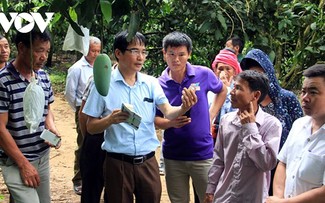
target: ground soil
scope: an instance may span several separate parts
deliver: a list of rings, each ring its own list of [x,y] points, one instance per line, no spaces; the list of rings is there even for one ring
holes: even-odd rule
[[[71,179],[73,176],[74,151],[76,147],[76,134],[74,120],[74,113],[65,100],[61,94],[55,96],[55,101],[50,108],[54,111],[56,125],[62,136],[62,144],[60,149],[56,150],[52,149],[50,156],[50,163],[51,183],[52,203],[80,203],[80,196],[76,195],[73,190]],[[8,192],[4,183],[3,184],[2,175],[0,177],[0,196],[3,195],[4,199],[0,201],[1,202],[8,202]],[[170,202],[167,194],[164,176],[161,176],[162,187],[163,191],[162,192],[161,203],[168,203]],[[157,160],[159,160],[160,152],[160,148],[158,148],[156,155]],[[191,199],[193,197],[191,189]],[[158,135],[159,139],[162,136]]]

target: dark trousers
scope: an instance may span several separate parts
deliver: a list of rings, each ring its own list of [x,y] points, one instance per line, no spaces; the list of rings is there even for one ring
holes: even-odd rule
[[[75,183],[79,183],[77,182],[81,181],[80,167],[80,155],[83,142],[83,136],[80,129],[79,124],[79,114],[80,106],[78,106],[76,107],[75,118],[76,127],[77,137],[77,147],[75,151],[74,171],[74,177],[72,178],[72,182]]]
[[[106,153],[101,149],[101,145],[104,140],[104,133],[97,134],[95,135],[91,135],[87,133],[84,139],[80,155],[80,169],[82,181],[82,186],[81,203],[99,203],[100,201],[101,194],[103,190],[104,185],[103,166],[105,158]],[[106,197],[104,196],[105,203],[107,203]]]
[[[154,156],[144,162],[140,164],[132,164],[128,162],[119,160],[111,157],[106,156],[105,165],[105,192],[107,195],[109,202],[120,203],[133,203],[133,193],[137,203],[160,203],[161,191],[162,191],[158,164]]]

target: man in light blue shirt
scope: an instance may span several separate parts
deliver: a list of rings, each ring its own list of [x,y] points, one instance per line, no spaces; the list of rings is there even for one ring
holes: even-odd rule
[[[110,83],[110,90],[107,96],[103,97],[93,88],[85,105],[83,112],[89,116],[87,127],[88,132],[92,134],[98,133],[106,130],[104,142],[102,148],[107,152],[104,166],[105,170],[105,192],[108,197],[108,202],[133,202],[133,194],[137,202],[150,203],[159,203],[161,195],[161,185],[157,161],[154,157],[155,151],[159,144],[155,131],[154,120],[157,106],[167,118],[173,119],[187,112],[197,101],[194,89],[183,88],[182,105],[177,107],[171,106],[166,97],[156,78],[139,72],[141,69],[148,53],[146,50],[146,38],[138,31],[129,43],[127,39],[128,34],[127,31],[122,31],[116,35],[114,43],[114,53],[118,63],[118,68],[112,72]],[[138,128],[133,126],[126,122],[129,118],[129,113],[121,110],[123,102],[128,106],[132,106],[132,110],[142,118]]]

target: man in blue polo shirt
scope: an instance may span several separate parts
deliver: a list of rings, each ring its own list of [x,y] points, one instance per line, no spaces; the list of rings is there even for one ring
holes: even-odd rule
[[[186,34],[178,32],[173,32],[164,37],[163,42],[163,54],[168,66],[159,78],[159,82],[172,106],[181,104],[181,96],[180,91],[184,88],[194,87],[199,101],[185,115],[172,120],[167,119],[158,113],[154,123],[160,128],[165,129],[164,133],[163,152],[165,167],[166,183],[169,197],[172,202],[189,202],[189,178],[191,177],[200,201],[203,202],[208,181],[208,171],[212,163],[213,151],[213,141],[210,130],[210,125],[212,120],[217,114],[225,100],[227,92],[226,88],[222,83],[209,68],[195,65],[191,65],[188,61],[192,51],[192,41]],[[209,106],[207,98],[207,93],[211,91],[216,94],[214,101],[211,106],[209,114]]]

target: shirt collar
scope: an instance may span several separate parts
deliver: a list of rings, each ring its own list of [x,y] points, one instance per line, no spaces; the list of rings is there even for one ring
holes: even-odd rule
[[[122,75],[120,71],[119,72],[119,68],[117,68],[113,70],[112,73],[111,77],[115,82],[120,81],[124,82],[126,84]],[[136,83],[140,84],[144,82],[145,82],[144,78],[142,73],[138,72],[136,73],[137,79]]]
[[[186,74],[184,80],[187,78],[194,77],[195,75],[195,67],[193,67],[188,61],[186,64]],[[161,76],[163,80],[164,79],[167,83],[169,81],[173,81],[173,80],[169,75],[170,68],[167,65],[167,68],[163,71]]]
[[[258,110],[256,116],[256,122],[259,126],[263,125],[265,118],[265,113],[260,106],[258,106]]]
[[[322,125],[317,131],[312,134],[311,132],[312,126],[312,118],[309,116],[305,116],[307,121],[308,122],[304,122],[302,127],[310,134],[309,139],[313,140],[314,139],[319,135],[323,134],[324,136],[325,134],[325,124]]]
[[[12,74],[14,78],[15,76],[16,79],[19,78],[20,73],[19,75],[19,73],[15,68],[12,63],[12,61],[7,67],[8,72]]]
[[[85,56],[82,56],[81,61],[82,61],[82,65],[85,66],[94,67],[92,66],[91,66],[89,62],[86,60]]]
[[[12,74],[13,77],[17,79],[19,78],[24,81],[24,80],[27,81],[16,69],[13,64],[13,62],[14,60],[10,62],[6,68],[10,74]],[[39,78],[38,77],[38,71],[33,70],[35,74],[35,79]]]

